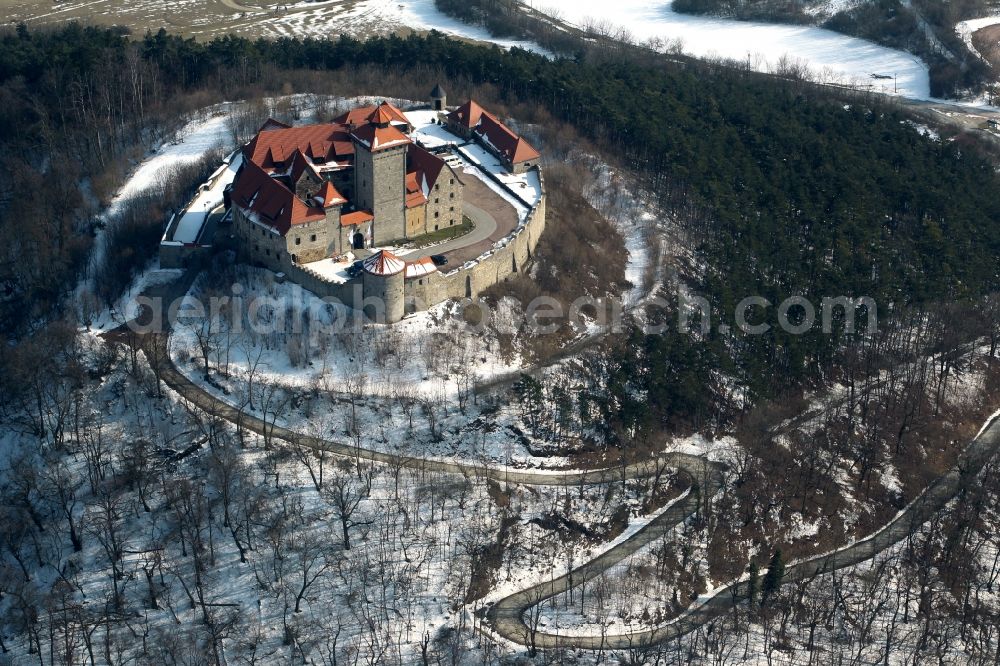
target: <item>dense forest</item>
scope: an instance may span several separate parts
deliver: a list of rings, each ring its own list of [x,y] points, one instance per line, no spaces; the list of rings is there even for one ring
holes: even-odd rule
[[[813,11],[822,3],[796,0],[677,0],[672,7],[679,12],[720,15],[746,20],[760,20],[809,24],[818,22],[824,28],[913,53],[929,64],[932,94],[943,97],[953,96],[967,90],[980,91],[985,84],[995,81],[996,76],[989,65],[971,53],[955,31],[955,26],[959,21],[988,15],[993,4],[988,0],[963,0],[948,2],[933,0],[875,0],[834,6],[828,13]]]

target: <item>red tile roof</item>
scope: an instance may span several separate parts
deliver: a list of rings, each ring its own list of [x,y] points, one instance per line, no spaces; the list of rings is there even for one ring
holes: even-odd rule
[[[348,201],[334,186],[330,181],[325,181],[314,201],[325,209],[337,205],[342,205]]]
[[[309,160],[307,160],[300,150],[296,149],[292,156],[292,161],[289,173],[292,185],[297,184],[303,173],[307,172],[316,180],[320,180],[320,176]]]
[[[372,213],[365,211],[355,211],[341,216],[341,226],[345,227],[357,225],[372,221],[374,217]]]
[[[426,187],[428,191],[433,188],[440,174],[445,169],[445,162],[434,154],[418,146],[415,145],[408,150],[408,169],[417,175],[417,183],[422,185],[426,181]]]
[[[292,126],[272,118],[268,118],[263,125],[259,128],[258,132],[275,129],[286,129]]]
[[[381,127],[371,124],[366,124],[352,131],[352,137],[367,147],[372,153],[410,143],[411,139],[393,126]]]
[[[401,123],[409,126],[409,122],[403,112],[389,102],[383,101],[379,106],[366,106],[353,109],[337,117],[334,122],[346,125],[360,125],[368,122],[373,113],[382,108],[390,117],[389,122]]]
[[[507,159],[513,164],[521,163],[526,161],[538,159],[541,155],[530,144],[490,114],[484,113],[475,131],[485,139]]]
[[[406,262],[404,278],[422,277],[438,271],[437,266],[429,256],[410,262]]]
[[[384,104],[380,104],[370,115],[367,119],[369,122],[378,125],[389,125],[395,118],[386,107]]]
[[[410,209],[426,204],[428,200],[426,196],[421,191],[417,191],[413,192],[407,192],[405,199],[405,208]]]
[[[405,262],[394,254],[384,249],[377,252],[364,260],[363,265],[365,271],[374,275],[388,276],[397,274],[401,272],[405,269]]]
[[[540,158],[540,154],[526,141],[506,126],[495,116],[487,111],[472,99],[448,114],[448,120],[468,130],[474,131],[483,137],[507,159],[513,164]]]
[[[474,101],[470,100],[451,112],[447,116],[448,120],[453,122],[466,129],[470,130],[478,125],[483,114],[487,113],[484,108]]]
[[[266,170],[272,170],[281,166],[298,151],[312,160],[322,162],[353,156],[353,147],[348,129],[342,125],[334,123],[326,123],[287,128],[262,129],[244,149],[244,153],[247,158]]]
[[[232,203],[247,212],[250,217],[260,223],[273,229],[284,237],[292,226],[325,219],[325,214],[322,208],[308,205],[302,201],[282,183],[275,180],[253,161],[246,161],[238,175],[232,194]]]

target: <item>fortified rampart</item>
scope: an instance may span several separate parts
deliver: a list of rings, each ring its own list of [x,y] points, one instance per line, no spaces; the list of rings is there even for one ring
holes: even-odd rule
[[[341,283],[329,281],[316,272],[300,265],[292,265],[282,268],[289,279],[321,297],[335,299],[351,308],[371,313],[380,310],[375,301],[384,300],[385,321],[393,322],[403,314],[425,309],[449,299],[474,298],[489,288],[525,270],[532,257],[546,223],[546,192],[543,174],[538,170],[541,191],[538,201],[530,210],[522,223],[487,252],[446,273],[439,272],[403,279],[402,291],[398,287],[398,280],[393,280],[391,285],[373,280],[367,275]]]

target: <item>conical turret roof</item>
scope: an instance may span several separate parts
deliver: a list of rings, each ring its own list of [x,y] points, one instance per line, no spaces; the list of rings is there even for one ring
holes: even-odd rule
[[[365,271],[373,275],[386,276],[390,276],[402,272],[405,268],[405,262],[394,254],[387,250],[383,249],[378,251],[363,261],[363,267]]]

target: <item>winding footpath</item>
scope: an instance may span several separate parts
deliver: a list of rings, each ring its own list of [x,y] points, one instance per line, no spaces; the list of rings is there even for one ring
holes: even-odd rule
[[[508,596],[487,607],[481,628],[513,642],[533,648],[626,649],[647,647],[683,636],[725,615],[748,596],[747,581],[738,581],[720,588],[695,603],[675,619],[655,629],[618,634],[569,636],[540,631],[525,618],[531,609],[547,599],[592,580],[648,544],[660,538],[698,511],[704,497],[713,497],[723,484],[721,466],[704,458],[678,453],[667,453],[650,460],[619,467],[590,470],[552,471],[511,469],[451,461],[403,456],[323,439],[272,424],[235,407],[197,385],[180,372],[166,352],[169,337],[158,334],[154,344],[162,345],[157,355],[163,362],[158,370],[161,381],[206,414],[227,420],[239,427],[298,446],[324,451],[340,456],[432,472],[460,474],[466,477],[537,486],[571,486],[614,482],[654,476],[667,466],[677,469],[690,483],[690,488],[634,534],[596,557],[558,578],[540,583]],[[785,567],[784,582],[800,581],[865,562],[903,540],[953,499],[1000,448],[1000,411],[990,419],[948,473],[936,480],[892,521],[870,537],[832,552],[789,564]],[[128,336],[109,336],[127,343]],[[136,345],[148,355],[148,345]],[[190,277],[179,282],[190,284]]]

